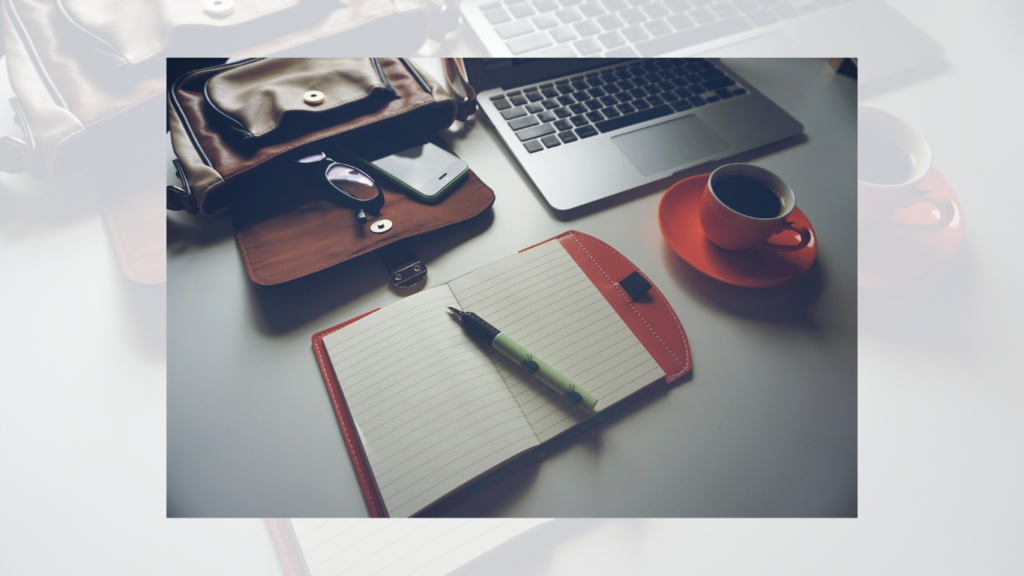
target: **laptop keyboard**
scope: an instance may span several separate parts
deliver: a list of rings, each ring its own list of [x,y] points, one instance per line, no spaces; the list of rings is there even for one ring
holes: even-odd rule
[[[535,153],[648,121],[747,94],[747,90],[712,62],[704,59],[648,59],[619,65],[516,89],[491,97],[492,103],[529,152]]]
[[[857,0],[494,0],[480,4],[480,10],[513,55],[553,57],[591,56],[623,57],[655,56],[742,32],[796,18]]]

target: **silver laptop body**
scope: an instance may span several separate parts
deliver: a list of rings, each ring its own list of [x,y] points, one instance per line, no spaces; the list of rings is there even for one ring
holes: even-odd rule
[[[861,85],[940,60],[944,51],[941,45],[882,0],[462,0],[462,14],[491,56],[500,57],[638,57],[711,55],[716,56],[821,57],[858,56]]]
[[[556,210],[568,210],[669,176],[700,164],[712,162],[802,133],[802,125],[720,61],[697,59],[667,59],[616,61],[600,59],[552,59],[515,64],[511,60],[466,59],[470,82],[477,86],[481,76],[493,82],[493,77],[505,76],[516,79],[498,87],[485,87],[477,96],[481,108],[500,137],[548,203]],[[642,66],[673,66],[678,71],[700,62],[722,71],[718,78],[732,79],[726,88],[735,95],[712,102],[715,91],[685,99],[705,100],[705,104],[685,106],[678,97],[682,89],[674,88],[676,98],[669,114],[616,129],[613,121],[626,122],[631,113],[564,129],[554,128],[557,121],[537,123],[517,131],[502,113],[521,106],[511,105],[509,93],[525,94],[543,86],[558,88],[567,80],[589,84],[588,78],[608,78],[622,70],[643,70]],[[663,114],[669,98],[666,90],[661,90],[663,104],[650,106],[639,113],[658,109]],[[544,136],[524,140],[523,130],[547,132]],[[672,80],[685,85],[685,76],[677,74]],[[577,68],[570,73],[558,74],[567,67]],[[544,104],[548,97],[529,104]],[[536,81],[526,81],[532,75]],[[716,86],[728,80],[718,80]]]

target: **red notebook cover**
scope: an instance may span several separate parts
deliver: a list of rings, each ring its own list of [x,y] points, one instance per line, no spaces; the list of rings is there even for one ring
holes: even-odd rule
[[[677,316],[660,290],[633,264],[615,249],[593,236],[570,230],[560,235],[529,247],[522,251],[553,241],[559,242],[651,355],[665,373],[664,382],[670,383],[689,373],[692,368],[690,351],[685,333]],[[376,309],[312,335],[313,348],[320,367],[347,447],[350,453],[365,500],[371,517],[387,517],[384,505],[333,367],[329,362],[323,338],[355,321],[380,310]],[[651,286],[647,293],[634,300],[619,283],[633,272],[640,273]]]

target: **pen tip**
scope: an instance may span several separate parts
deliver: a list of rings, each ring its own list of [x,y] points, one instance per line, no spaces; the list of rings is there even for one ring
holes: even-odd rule
[[[459,310],[452,307],[448,307],[448,310],[457,316],[461,318],[461,317],[463,313]]]

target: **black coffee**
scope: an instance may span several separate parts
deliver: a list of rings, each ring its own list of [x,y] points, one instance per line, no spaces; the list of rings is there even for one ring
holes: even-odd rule
[[[756,218],[774,218],[782,212],[783,205],[780,199],[770,187],[760,181],[744,176],[727,176],[716,180],[713,184],[714,194],[729,208],[744,215]]]
[[[915,166],[905,150],[894,140],[877,130],[866,128],[858,131],[858,179],[864,182],[883,185],[895,185],[907,182],[912,178]]]

